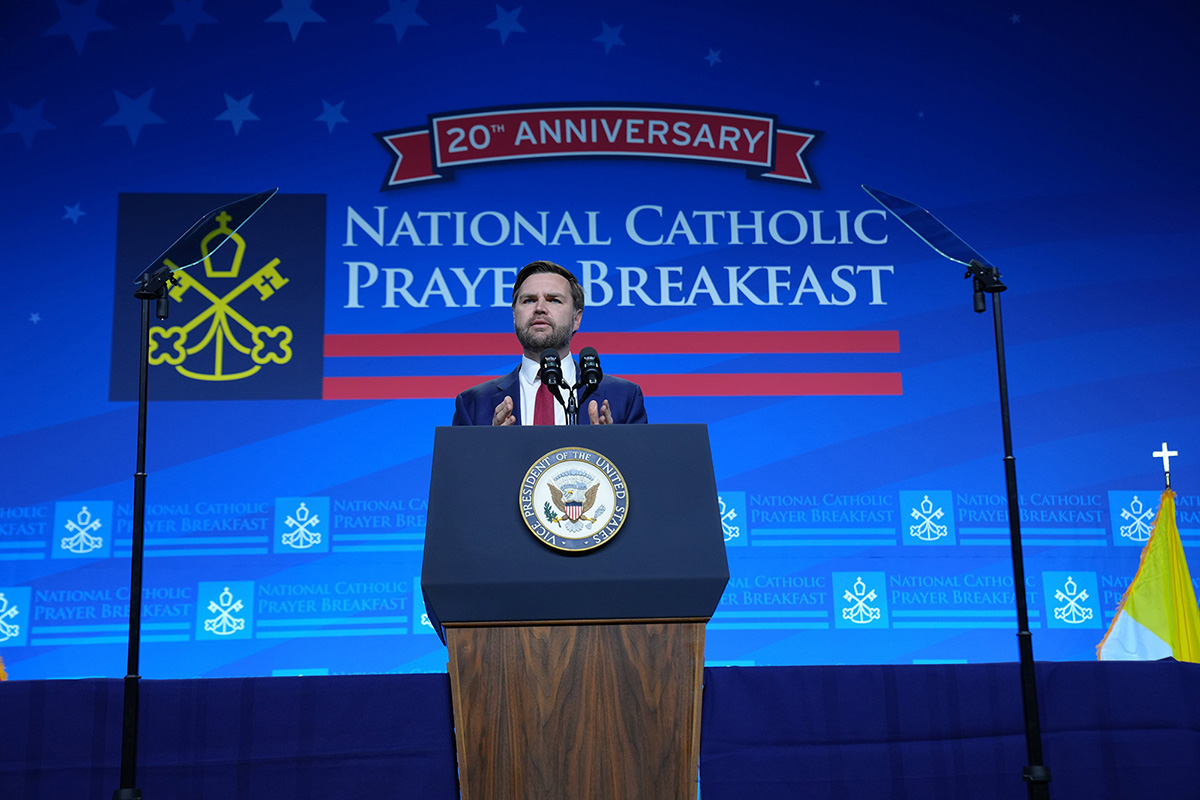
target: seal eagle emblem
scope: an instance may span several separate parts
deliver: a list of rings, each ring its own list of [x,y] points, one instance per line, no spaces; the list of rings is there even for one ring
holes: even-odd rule
[[[628,507],[628,488],[619,470],[602,454],[584,448],[566,447],[547,453],[532,465],[521,484],[519,502],[522,516],[532,533],[546,545],[558,550],[585,551],[597,547],[612,539],[624,522]]]

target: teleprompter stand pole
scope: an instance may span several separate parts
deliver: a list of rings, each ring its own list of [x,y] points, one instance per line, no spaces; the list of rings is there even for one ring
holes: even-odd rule
[[[1018,639],[1020,662],[1020,673],[1028,764],[1022,772],[1031,800],[1049,800],[1050,769],[1043,764],[1043,758],[1031,633],[1029,626],[1022,549],[1015,461],[1012,443],[1000,293],[1006,289],[996,268],[971,259],[965,277],[973,280],[974,310],[981,314],[986,308],[985,294],[991,294],[992,301],[1004,450],[1004,459],[1011,551],[1018,622]]]
[[[130,601],[127,670],[123,684],[123,711],[120,776],[120,786],[113,794],[113,800],[141,800],[142,792],[136,785],[136,774],[139,722],[140,678],[139,673],[141,612],[144,549],[144,528],[147,478],[145,458],[148,400],[150,309],[153,301],[159,319],[166,319],[168,310],[166,287],[171,278],[159,275],[146,277],[134,296],[142,301],[140,330],[137,441],[132,530],[132,551],[130,581]]]
[[[129,626],[127,671],[123,684],[123,712],[120,787],[113,792],[113,800],[141,800],[142,792],[136,785],[140,687],[139,667],[146,498],[146,444],[151,316],[151,302],[155,303],[155,315],[162,321],[168,317],[169,287],[178,285],[179,279],[173,274],[207,260],[233,236],[279,189],[274,188],[226,203],[203,216],[136,279],[134,297],[142,302],[140,329],[137,441],[132,531]],[[207,227],[217,220],[223,222],[215,231]]]
[[[1028,763],[1022,772],[1031,800],[1049,800],[1050,770],[1043,763],[1032,639],[1029,627],[1019,520],[1019,502],[1016,480],[1015,459],[1013,455],[1000,296],[1007,287],[1001,282],[999,271],[927,211],[914,203],[865,185],[863,189],[941,256],[967,267],[966,278],[973,279],[974,311],[981,313],[986,310],[986,294],[993,298],[993,312],[1004,448],[1004,458],[1011,551],[1018,622],[1019,662]]]

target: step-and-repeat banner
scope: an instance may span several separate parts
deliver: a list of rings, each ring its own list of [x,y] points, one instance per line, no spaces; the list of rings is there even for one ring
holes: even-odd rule
[[[133,280],[202,215],[235,198],[279,186],[277,197],[172,288],[169,317],[151,328],[141,674],[150,677],[440,671],[447,657],[424,611],[419,585],[435,427],[450,424],[456,392],[516,366],[510,299],[515,271],[532,259],[552,259],[576,273],[588,298],[575,348],[596,347],[605,371],[642,384],[650,422],[707,424],[732,577],[708,629],[708,663],[742,665],[1015,661],[1016,592],[1025,594],[1038,659],[1091,659],[1148,539],[1164,478],[1159,449],[1178,452],[1171,462],[1186,553],[1200,551],[1200,437],[1195,265],[1200,219],[1195,141],[1198,13],[1179,4],[1083,11],[951,2],[900,4],[438,2],[14,0],[0,12],[0,161],[3,165],[3,388],[0,419],[0,655],[16,679],[124,674],[133,534],[140,311]],[[1026,581],[1013,585],[993,314],[976,314],[963,267],[936,254],[862,191],[865,184],[923,205],[999,268]],[[521,522],[516,508],[480,508],[464,495],[460,512],[477,520],[480,533]],[[232,219],[217,215],[200,234],[211,244],[230,235]],[[473,482],[499,479],[481,452]],[[639,486],[628,521],[655,491]]]

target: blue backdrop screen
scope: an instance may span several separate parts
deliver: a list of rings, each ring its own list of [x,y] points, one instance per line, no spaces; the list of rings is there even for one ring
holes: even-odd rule
[[[449,424],[456,392],[516,365],[509,300],[516,270],[533,259],[553,259],[578,275],[588,299],[574,348],[595,346],[607,372],[640,382],[651,422],[708,424],[732,578],[708,629],[709,664],[917,663],[1016,660],[1015,591],[1025,592],[1038,659],[1092,659],[1148,537],[1164,480],[1156,450],[1170,448],[1185,552],[1200,548],[1200,482],[1188,466],[1200,452],[1195,254],[1200,224],[1195,151],[1198,12],[1191,4],[1017,10],[990,2],[895,4],[436,2],[13,0],[0,13],[0,149],[4,180],[3,407],[0,422],[0,655],[18,679],[123,674],[128,614],[140,311],[133,280],[200,216],[232,199],[277,186],[281,193],[173,288],[170,316],[152,327],[142,674],[148,677],[442,671],[446,652],[425,620],[419,583],[434,427]],[[921,204],[999,268],[1027,585],[1013,586],[992,314],[975,314],[963,267],[932,251],[861,189],[864,183]],[[230,234],[218,216],[205,248]],[[499,510],[463,508],[486,524]]]

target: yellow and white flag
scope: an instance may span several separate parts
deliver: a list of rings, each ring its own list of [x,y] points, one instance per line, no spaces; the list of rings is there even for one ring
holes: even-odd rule
[[[1152,533],[1142,552],[1139,569],[1125,593],[1107,633],[1096,648],[1099,660],[1155,660],[1171,657],[1178,661],[1200,662],[1200,615],[1176,523],[1175,493],[1168,488],[1163,494]]]

